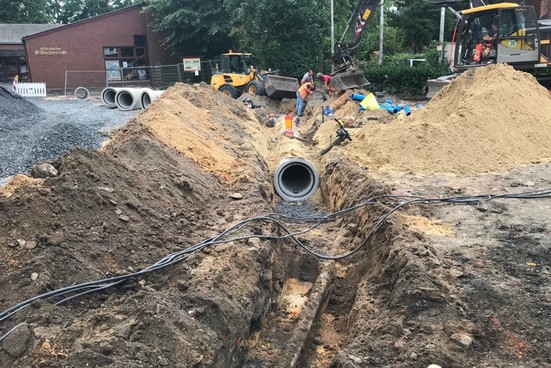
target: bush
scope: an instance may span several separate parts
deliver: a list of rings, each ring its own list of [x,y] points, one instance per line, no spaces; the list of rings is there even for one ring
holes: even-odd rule
[[[442,64],[433,65],[427,64],[422,64],[418,66],[412,67],[399,63],[401,64],[377,65],[369,65],[362,67],[367,79],[371,84],[369,90],[398,95],[407,98],[417,98],[426,96],[427,83],[427,79],[435,78],[445,75],[450,74],[448,64]]]

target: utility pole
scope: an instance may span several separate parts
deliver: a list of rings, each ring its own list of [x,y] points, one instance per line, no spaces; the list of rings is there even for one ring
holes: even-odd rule
[[[444,54],[445,49],[444,46],[444,36],[445,16],[446,7],[441,7],[440,23],[439,44],[440,49],[438,54],[439,56],[437,61],[442,62]]]
[[[330,0],[330,28],[331,36],[330,34],[331,42],[331,56],[334,55],[335,51],[334,31],[334,0]],[[331,62],[332,66],[332,74],[334,71],[334,66]]]
[[[379,65],[383,65],[383,56],[384,26],[384,5],[385,1],[381,0],[380,5],[380,34],[379,55]]]

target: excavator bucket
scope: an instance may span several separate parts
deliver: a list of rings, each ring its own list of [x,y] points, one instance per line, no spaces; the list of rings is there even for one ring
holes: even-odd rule
[[[358,88],[369,84],[362,71],[357,69],[350,69],[344,72],[337,73],[331,77],[331,85],[334,90],[342,90]]]
[[[271,98],[280,100],[284,98],[296,98],[296,92],[298,88],[298,82],[296,78],[293,78],[276,75],[269,74],[264,76],[265,80],[264,82],[265,90],[266,94]]]

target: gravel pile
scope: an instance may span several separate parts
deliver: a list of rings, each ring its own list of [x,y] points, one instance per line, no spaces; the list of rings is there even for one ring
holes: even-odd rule
[[[139,113],[139,111],[123,111],[104,107],[99,98],[92,98],[86,101],[62,98],[23,98],[14,95],[8,90],[0,86],[0,185],[11,176],[18,173],[26,173],[37,162],[55,160],[71,149],[78,148],[98,148],[105,139],[106,134],[124,124]]]

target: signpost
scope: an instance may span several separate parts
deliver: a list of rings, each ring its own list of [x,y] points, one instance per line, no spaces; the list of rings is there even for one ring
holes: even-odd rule
[[[200,58],[183,58],[183,68],[184,72],[192,72],[196,75],[194,76],[199,76],[199,74],[201,70],[201,63]]]

